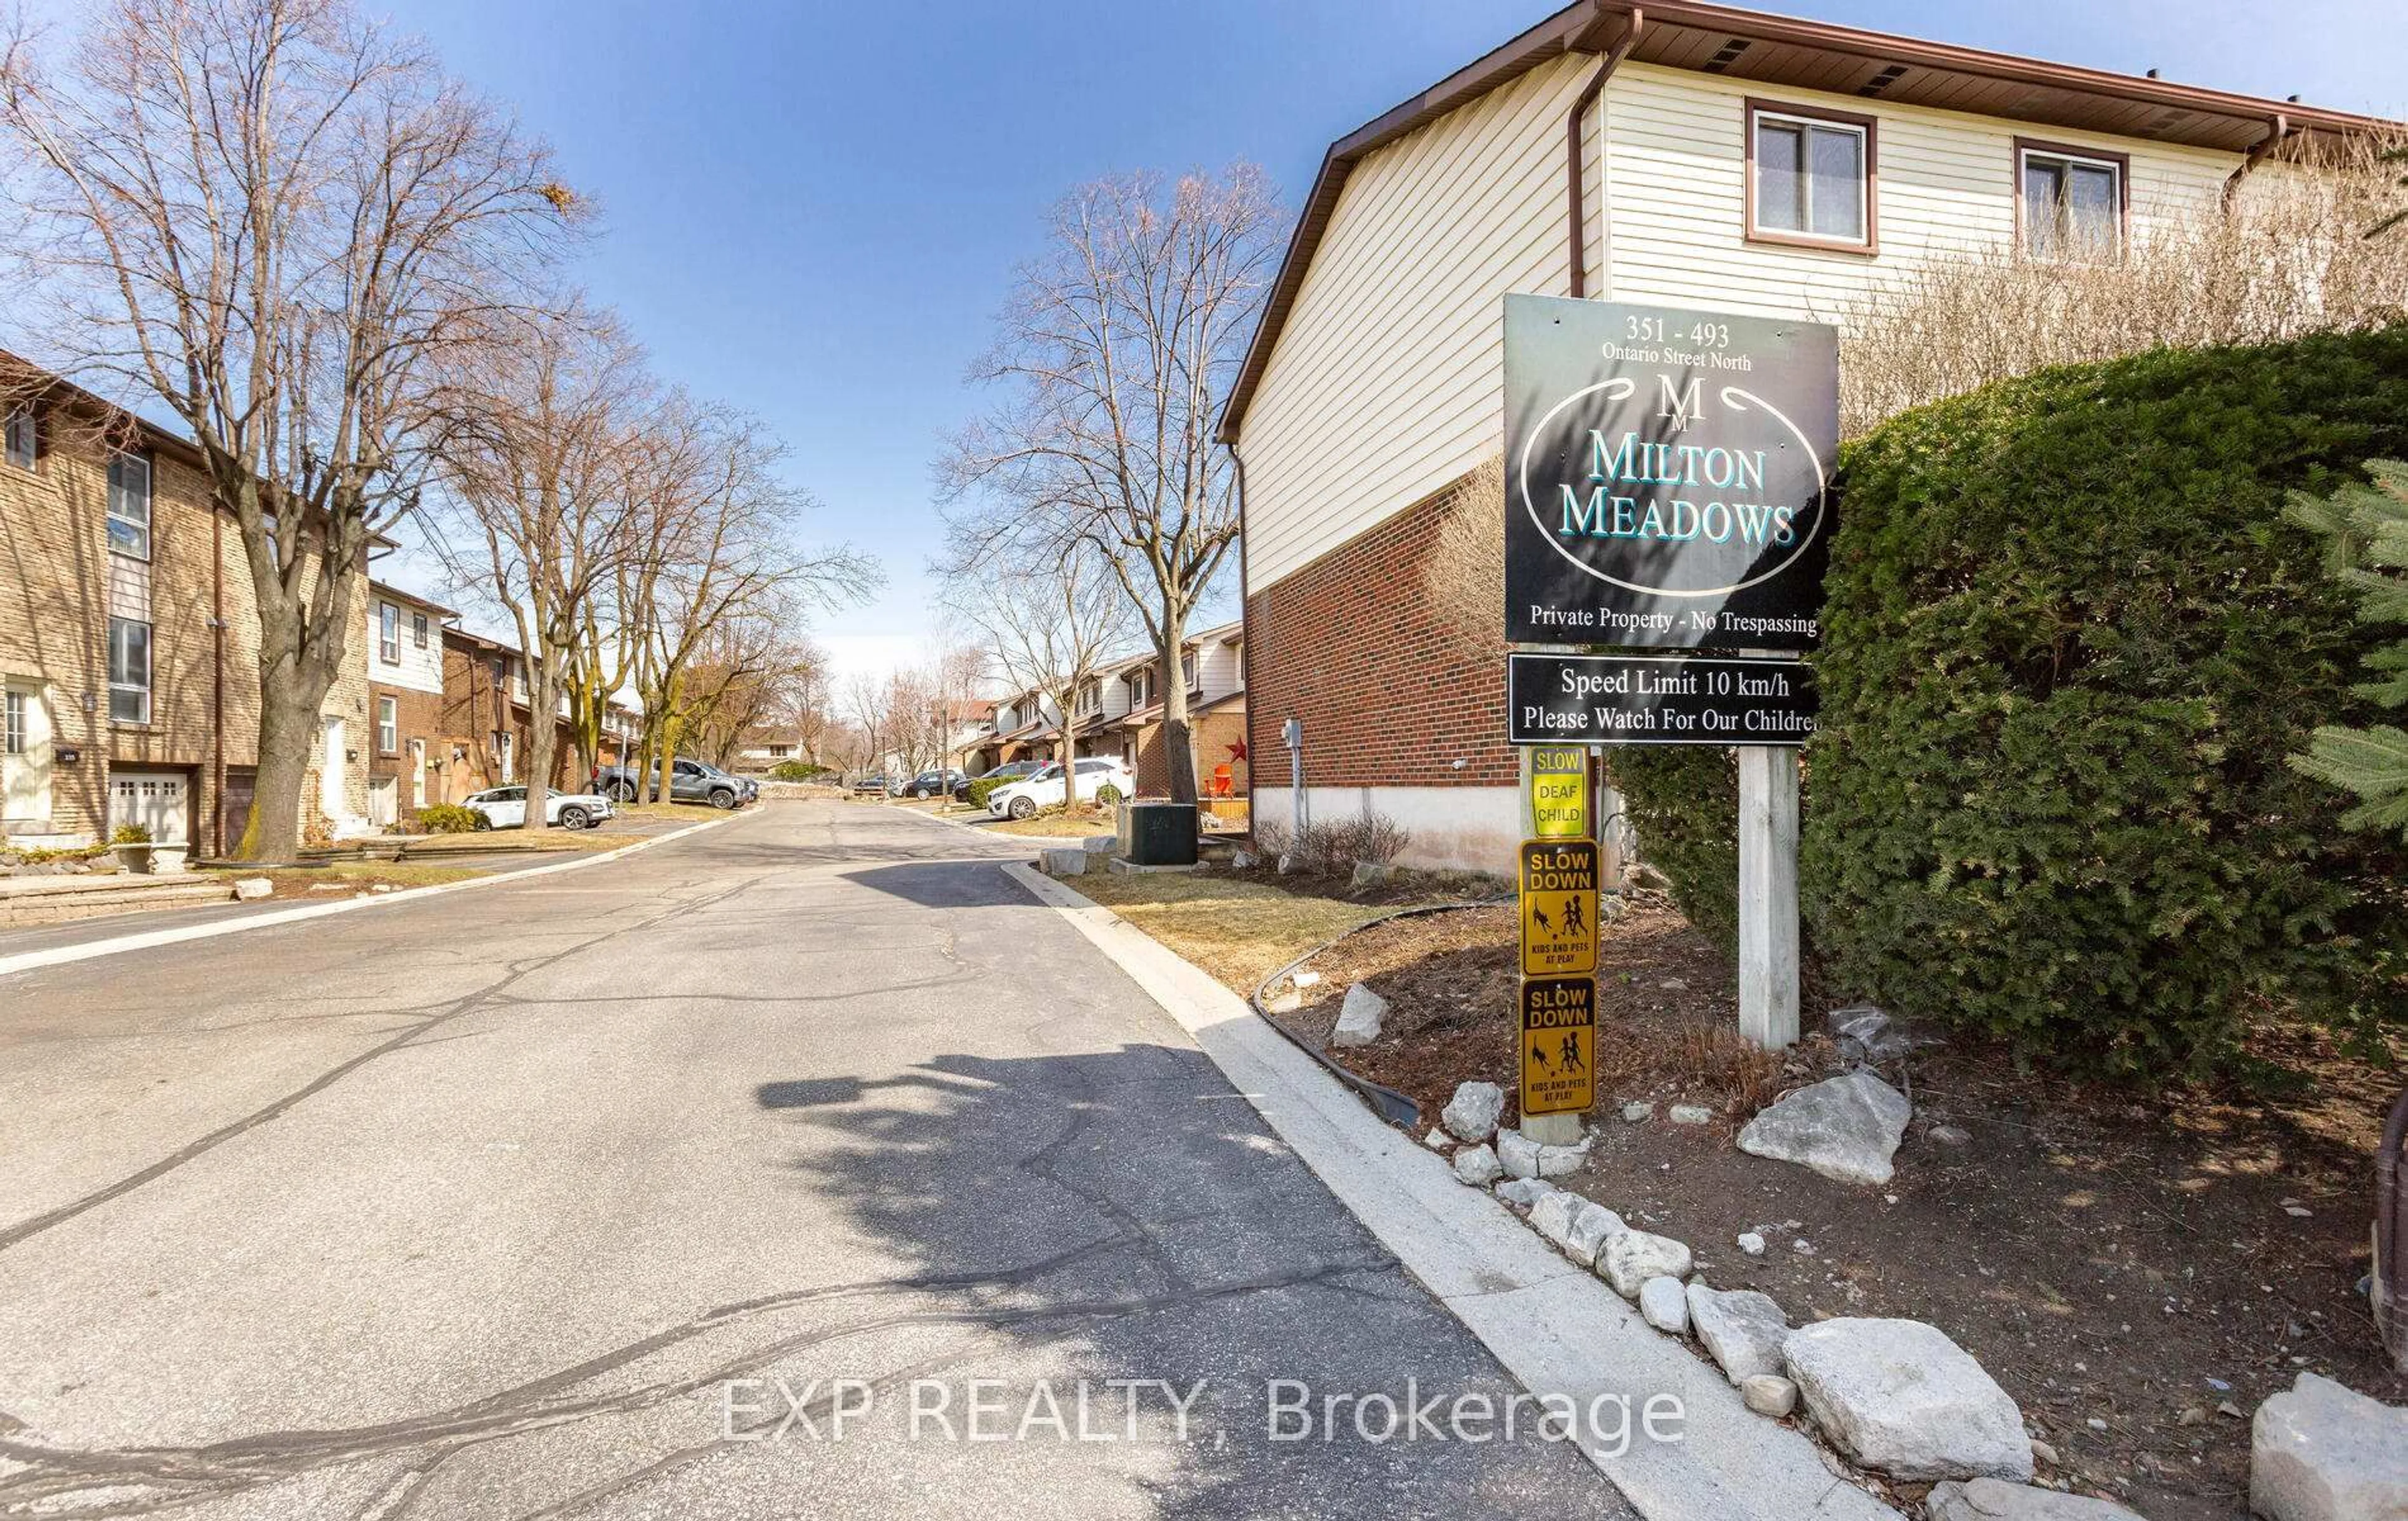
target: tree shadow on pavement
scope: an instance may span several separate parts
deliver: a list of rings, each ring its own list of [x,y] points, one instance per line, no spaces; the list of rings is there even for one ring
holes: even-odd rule
[[[1612,1491],[1570,1445],[1538,1440],[1536,1408],[1520,1409],[1516,1440],[1470,1441],[1445,1414],[1457,1395],[1484,1395],[1500,1413],[1517,1387],[1448,1312],[1428,1298],[1282,1143],[1199,1051],[1160,1043],[1103,1044],[1035,1056],[944,1055],[889,1076],[769,1079],[753,1095],[766,1117],[793,1135],[797,1182],[882,1254],[917,1264],[909,1294],[945,1330],[915,1348],[914,1377],[949,1390],[958,1418],[969,1379],[999,1380],[999,1428],[1016,1435],[1042,1382],[1068,1418],[1081,1382],[1088,1385],[1096,1428],[1123,1433],[1134,1411],[1140,1442],[1060,1442],[1043,1419],[998,1459],[1039,1476],[1046,1512],[1201,1516],[1524,1514],[1543,1509],[1621,1514]],[[1017,1047],[1074,1046],[1088,1004],[1135,992],[1098,988],[1005,1036]],[[1182,1442],[1168,1395],[1111,1391],[1107,1380],[1162,1381],[1185,1397],[1202,1382]],[[899,1386],[880,1396],[907,1441],[911,1394]],[[911,1456],[919,1462],[944,1430],[929,1419]],[[844,1377],[839,1361],[814,1358],[810,1376]],[[1417,1428],[1408,1412],[1441,1401]]]

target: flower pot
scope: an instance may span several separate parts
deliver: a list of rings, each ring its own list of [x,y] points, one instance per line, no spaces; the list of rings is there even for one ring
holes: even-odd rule
[[[117,844],[109,847],[111,853],[117,859],[122,869],[130,873],[150,874],[153,868],[153,854],[156,847],[150,842],[135,844]]]
[[[179,874],[185,871],[189,849],[188,845],[181,843],[154,844],[152,870],[159,874]]]

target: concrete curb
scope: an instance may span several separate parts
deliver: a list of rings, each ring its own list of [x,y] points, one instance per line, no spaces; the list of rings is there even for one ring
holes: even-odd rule
[[[743,815],[740,811],[682,827],[612,850],[555,863],[384,894],[364,894],[337,901],[305,905],[205,924],[130,934],[75,945],[0,956],[0,976],[146,949],[182,943],[422,899],[428,897],[528,880],[603,864],[667,842],[735,822]]]
[[[1002,869],[1039,900],[1062,913],[1183,1027],[1306,1165],[1399,1260],[1533,1395],[1627,1400],[1634,1437],[1625,1452],[1589,1446],[1586,1456],[1649,1521],[1896,1521],[1898,1514],[1833,1473],[1806,1436],[1750,1413],[1719,1370],[1653,1329],[1604,1282],[1558,1255],[1488,1194],[1458,1184],[1446,1159],[1379,1120],[1354,1095],[1255,1015],[1245,1001],[1105,908],[1021,865],[1008,863]],[[1659,1394],[1677,1396],[1687,1413],[1683,1441],[1656,1444],[1639,1435],[1638,1413]]]

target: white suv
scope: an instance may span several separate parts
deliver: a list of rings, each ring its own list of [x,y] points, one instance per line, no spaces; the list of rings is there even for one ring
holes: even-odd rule
[[[1025,779],[994,790],[987,799],[987,810],[993,817],[1026,820],[1044,808],[1060,805],[1066,797],[1062,765],[1054,763]],[[1107,757],[1088,757],[1075,761],[1076,790],[1081,800],[1095,800],[1108,786],[1118,799],[1126,799],[1134,795],[1134,777],[1122,760]]]

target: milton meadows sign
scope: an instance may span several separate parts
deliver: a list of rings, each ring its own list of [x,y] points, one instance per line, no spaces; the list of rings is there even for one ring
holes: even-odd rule
[[[1827,325],[1609,302],[1508,294],[1504,306],[1507,639],[1514,643],[1796,651],[1816,647],[1832,514],[1828,484],[1838,436],[1836,330]]]

